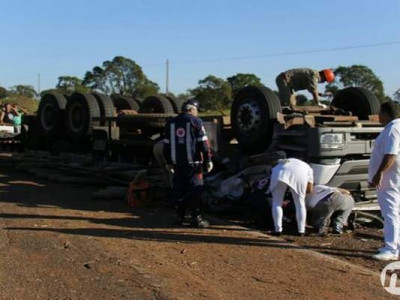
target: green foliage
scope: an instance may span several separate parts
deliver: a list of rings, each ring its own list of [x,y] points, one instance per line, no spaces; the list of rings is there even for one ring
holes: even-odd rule
[[[8,92],[7,89],[3,88],[5,87],[0,87],[0,99],[3,99],[7,97],[8,96]]]
[[[262,85],[260,78],[255,75],[255,74],[242,73],[238,73],[235,75],[227,78],[227,82],[230,84],[232,91],[233,95],[236,95],[239,90],[247,86],[253,85],[257,86]]]
[[[72,76],[61,76],[59,77],[58,78],[58,82],[56,86],[56,91],[62,94],[65,94],[70,95],[75,92],[86,93],[90,92],[90,88],[87,87],[83,85],[82,80],[76,77]]]
[[[111,61],[107,61],[103,62],[102,67],[96,66],[90,71],[86,72],[83,82],[83,85],[89,87],[93,90],[99,91],[108,95],[112,95],[131,96],[139,98],[144,98],[150,95],[158,94],[159,89],[158,85],[147,78],[142,69],[135,61],[121,56],[117,56]]]
[[[400,89],[396,90],[396,91],[393,95],[393,100],[397,102],[400,102]]]
[[[382,102],[386,101],[386,97],[384,93],[384,89],[382,81],[377,77],[371,69],[363,65],[355,65],[348,67],[340,66],[334,70],[335,76],[335,81],[332,83],[327,85],[326,90],[327,91],[334,93],[338,90],[347,87],[363,87],[373,92],[378,98]]]
[[[50,93],[55,93],[64,94],[63,91],[56,88],[52,89],[49,89],[41,91],[40,96],[40,98],[44,96],[45,94]]]
[[[231,96],[232,92],[231,88],[228,82],[221,78],[216,77],[212,75],[210,75],[205,78],[199,81],[199,86],[189,91],[200,103],[202,108],[206,110],[222,110],[225,108],[229,108],[232,102]]]
[[[29,98],[33,98],[37,97],[37,93],[35,89],[32,86],[28,85],[17,85],[13,87],[12,87],[10,91],[11,94],[19,96],[24,96]]]
[[[4,99],[2,99],[2,104],[6,103],[15,104],[26,109],[29,113],[33,113],[37,111],[38,107],[39,101],[32,99],[32,98],[21,95],[20,95],[13,94],[8,97]]]
[[[194,96],[189,93],[181,93],[179,94],[175,97],[179,100],[183,101],[183,102],[191,98],[192,97]]]

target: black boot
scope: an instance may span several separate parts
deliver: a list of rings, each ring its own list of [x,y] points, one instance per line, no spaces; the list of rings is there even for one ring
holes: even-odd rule
[[[334,224],[332,231],[333,234],[341,235],[343,232],[343,226],[342,226],[338,224]]]
[[[181,198],[180,200],[176,201],[175,205],[176,221],[176,225],[183,226],[186,221],[185,214],[186,209],[185,208],[185,204]]]

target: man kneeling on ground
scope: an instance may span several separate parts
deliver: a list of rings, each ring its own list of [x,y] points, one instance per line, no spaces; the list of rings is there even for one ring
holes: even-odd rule
[[[348,218],[353,209],[355,203],[353,198],[348,190],[322,185],[315,185],[312,193],[307,195],[306,202],[308,210],[312,216],[312,225],[318,229],[318,236],[327,236],[329,228],[328,227],[332,218],[332,232],[335,234],[343,234],[343,228],[347,223]]]

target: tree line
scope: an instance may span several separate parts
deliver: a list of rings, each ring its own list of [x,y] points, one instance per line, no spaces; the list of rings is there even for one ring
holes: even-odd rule
[[[55,88],[43,91],[39,96],[33,87],[28,85],[16,85],[8,90],[4,87],[0,87],[0,99],[4,99],[17,96],[21,96],[33,99],[37,99],[45,93],[52,92],[56,92],[69,95],[75,92],[82,92],[84,93],[96,91],[112,96],[126,96],[145,99],[148,96],[160,93],[160,89],[157,83],[150,80],[145,74],[140,66],[133,60],[120,56],[116,56],[110,61],[104,61],[101,66],[96,66],[91,70],[86,72],[82,79],[74,76],[59,76]],[[221,110],[229,108],[236,93],[242,88],[251,85],[262,85],[261,79],[254,74],[240,73],[226,78],[226,79],[210,75],[198,81],[198,86],[189,90],[185,93],[173,96],[183,99],[194,97],[198,99],[203,107],[207,110]],[[335,93],[336,91],[345,87],[353,86],[364,87],[374,92],[381,102],[392,100],[389,96],[385,95],[382,81],[377,77],[371,69],[363,65],[355,65],[347,67],[341,66],[337,67],[334,71],[336,78],[333,83],[326,85],[325,92]],[[393,100],[400,100],[400,88],[393,96]],[[305,96],[299,95],[300,102],[306,102],[307,100]]]

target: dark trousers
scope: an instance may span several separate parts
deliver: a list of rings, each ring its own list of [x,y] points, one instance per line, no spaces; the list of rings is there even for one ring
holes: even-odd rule
[[[202,215],[202,203],[203,181],[203,176],[202,165],[197,165],[195,166],[175,166],[174,169],[173,188],[172,193],[173,198],[176,204],[175,206],[179,218],[184,218],[187,209],[190,209],[192,218],[195,218]]]

